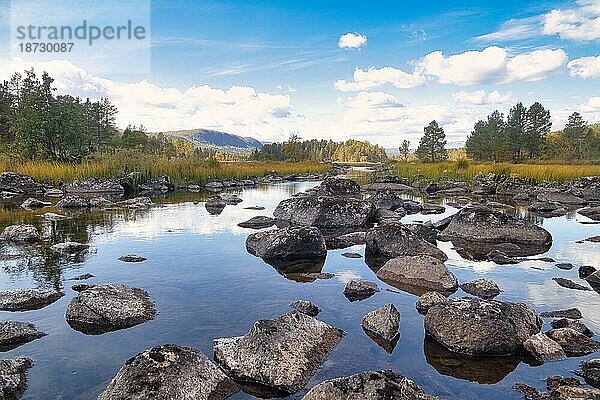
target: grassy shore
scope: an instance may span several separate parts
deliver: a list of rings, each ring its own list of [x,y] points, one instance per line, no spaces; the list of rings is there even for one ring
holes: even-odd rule
[[[0,162],[0,172],[7,171],[12,171],[31,176],[38,182],[56,185],[80,179],[92,178],[109,179],[119,177],[135,171],[140,172],[144,179],[153,179],[167,174],[175,183],[205,183],[212,180],[221,179],[241,179],[254,176],[261,177],[275,170],[279,175],[296,174],[312,174],[325,172],[331,168],[330,164],[303,162],[296,163],[274,162],[205,162],[191,158],[180,158],[144,157],[130,158],[123,156],[110,156],[97,160],[85,161],[78,164],[73,164],[43,161],[16,162]]]
[[[424,163],[408,163],[400,162],[392,164],[399,176],[411,179],[420,176],[432,181],[439,181],[447,179],[469,181],[479,174],[487,175],[491,173],[517,178],[525,179],[528,183],[535,184],[545,181],[563,182],[586,176],[600,176],[600,165],[577,165],[555,164],[543,164],[479,163],[467,162],[463,160],[454,162],[450,161],[432,164]]]

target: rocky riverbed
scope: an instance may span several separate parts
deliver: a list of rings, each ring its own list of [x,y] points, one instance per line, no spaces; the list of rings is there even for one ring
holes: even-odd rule
[[[480,177],[473,183],[430,184],[404,181],[385,176],[369,177],[370,182],[306,176],[279,177],[210,183],[206,186],[176,187],[167,177],[144,183],[132,175],[117,181],[84,181],[54,189],[13,174],[0,174],[0,187],[5,194],[0,223],[0,284],[2,359],[0,369],[7,392],[17,398],[145,398],[151,394],[161,398],[239,399],[283,396],[292,399],[480,399],[520,399],[522,392],[539,399],[545,396],[596,396],[600,323],[600,249],[594,211],[600,202],[600,179],[582,179],[567,184],[530,187],[517,180],[500,177]],[[540,380],[559,373],[567,380],[548,379],[548,387]]]

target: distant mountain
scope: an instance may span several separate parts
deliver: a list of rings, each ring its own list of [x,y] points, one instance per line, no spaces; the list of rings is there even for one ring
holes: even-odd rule
[[[249,137],[244,137],[224,132],[205,129],[188,130],[164,132],[165,135],[173,138],[177,138],[189,141],[196,147],[217,149],[232,152],[250,152],[256,149],[262,148],[263,144],[255,138]]]

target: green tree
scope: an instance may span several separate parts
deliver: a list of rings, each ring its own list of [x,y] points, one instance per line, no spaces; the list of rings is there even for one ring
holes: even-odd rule
[[[583,117],[577,112],[575,112],[568,117],[568,121],[563,130],[563,134],[573,153],[574,157],[579,157],[582,155],[585,142],[587,127],[587,122],[583,120]]]
[[[421,139],[418,147],[415,153],[419,160],[425,162],[436,162],[443,161],[449,157],[445,148],[446,143],[444,130],[438,124],[434,119],[428,126],[424,128],[424,135]]]
[[[531,159],[535,158],[541,155],[542,148],[545,138],[550,132],[552,124],[551,119],[550,112],[543,107],[541,103],[536,102],[531,105],[527,111],[526,126],[526,133],[524,139],[524,144],[528,157]]]
[[[502,146],[506,152],[510,153],[510,159],[516,161],[520,159],[522,150],[525,144],[525,140],[527,120],[527,108],[520,102],[510,109],[507,119],[505,129],[505,136],[503,137]]]
[[[400,154],[403,158],[406,163],[408,161],[408,157],[410,153],[410,141],[409,141],[405,139],[399,148],[399,152]]]

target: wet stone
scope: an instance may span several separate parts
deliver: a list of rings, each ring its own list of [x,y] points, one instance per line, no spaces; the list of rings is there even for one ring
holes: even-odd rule
[[[125,262],[129,262],[133,263],[142,262],[147,260],[147,258],[134,254],[126,254],[128,255],[124,255],[118,258],[121,261]]]
[[[309,301],[305,300],[298,300],[290,304],[290,308],[291,307],[297,311],[301,312],[310,316],[313,317],[317,316],[320,312],[321,311],[319,307],[313,303]]]
[[[64,293],[59,291],[51,290],[23,289],[17,289],[15,290],[9,290],[0,292],[0,310],[7,311],[26,311],[39,309],[53,303],[62,297]]]
[[[583,318],[581,311],[576,308],[572,308],[570,309],[541,312],[540,315],[541,317],[564,318],[576,319],[580,319]]]
[[[352,302],[353,301],[358,301],[366,299],[372,296],[376,293],[380,291],[376,283],[368,281],[362,281],[350,280],[346,285],[343,292],[345,297]]]
[[[45,333],[39,331],[33,324],[17,321],[0,321],[0,351],[6,351],[17,347],[23,344],[40,338],[46,335]]]

